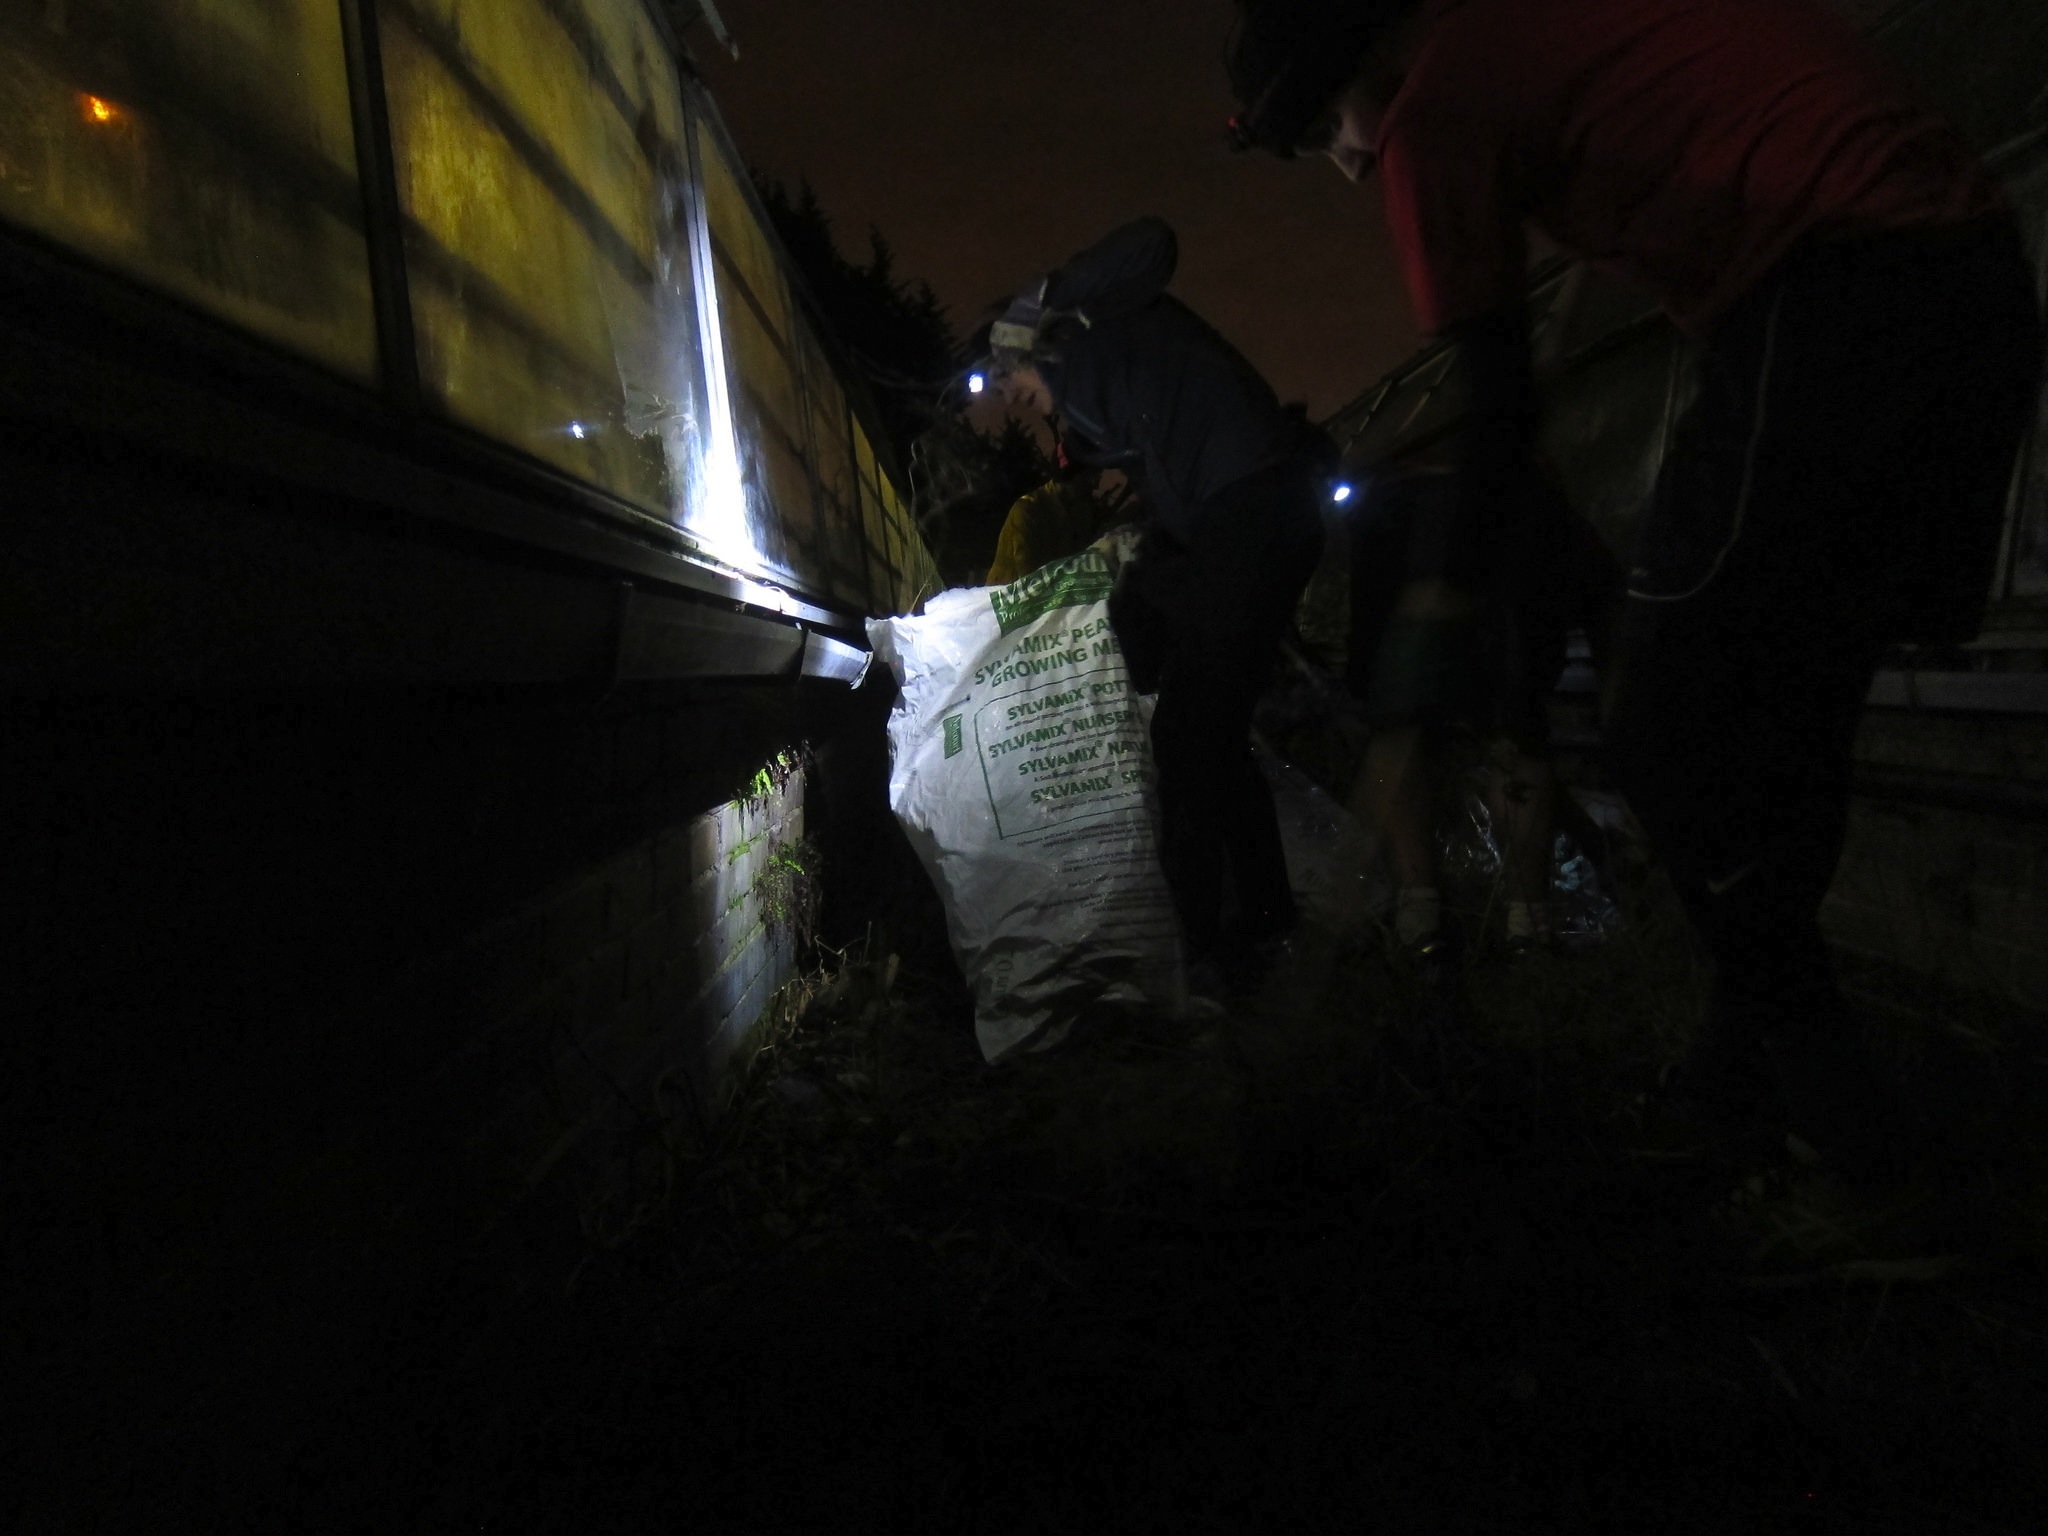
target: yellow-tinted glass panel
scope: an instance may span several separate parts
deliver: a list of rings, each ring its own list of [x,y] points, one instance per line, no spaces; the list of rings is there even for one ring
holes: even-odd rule
[[[872,483],[863,478],[860,488],[867,557],[868,600],[873,612],[884,613],[895,611],[895,580],[889,559],[886,526],[879,496]]]
[[[800,330],[807,393],[809,398],[811,431],[818,479],[823,493],[841,505],[848,504],[854,473],[853,451],[843,391],[807,327]]]
[[[636,0],[400,0],[394,8],[409,16],[414,32],[437,40],[490,112],[507,114],[512,134],[532,134],[544,152],[536,169],[559,168],[575,195],[593,204],[601,222],[629,241],[642,264],[651,264],[654,252],[652,167],[634,143],[644,120],[648,134],[673,146],[680,143],[681,119],[673,74],[659,90],[652,79],[660,45],[652,29],[630,25],[642,10]]]
[[[726,337],[728,353],[739,378],[780,432],[801,442],[800,383],[780,340],[771,336],[755,306],[738,297],[721,304],[720,313]],[[721,262],[719,269],[721,295],[730,293],[731,270]]]
[[[879,492],[874,481],[864,476],[857,481],[862,507],[862,521],[865,537],[872,548],[886,553],[884,512],[881,504]]]
[[[658,34],[635,0],[379,0],[385,71],[421,371],[428,394],[455,418],[685,526],[703,471],[702,381],[684,209],[687,166],[678,84]]]
[[[699,123],[699,150],[704,192],[711,234],[751,293],[775,337],[786,342],[790,332],[788,301],[771,240],[761,227],[718,138],[707,124]]]
[[[24,227],[338,371],[366,381],[375,373],[376,342],[339,6],[329,0],[8,0],[0,9],[0,219]]]
[[[876,477],[876,465],[870,441],[861,422],[856,418],[851,421],[851,431],[855,446],[857,472],[861,478],[872,482]]]
[[[831,591],[844,601],[858,605],[864,603],[863,566],[851,426],[842,388],[807,326],[800,329],[810,407],[814,464],[819,490],[820,542],[830,571]]]
[[[911,583],[914,568],[913,549],[919,540],[893,483],[885,479],[883,483],[883,493],[889,520],[892,563],[903,577],[907,588]],[[905,608],[911,605],[908,597],[899,597]]]
[[[885,613],[900,611],[902,573],[899,561],[892,555],[891,516],[884,498],[887,481],[881,475],[868,435],[858,418],[851,418],[860,506],[859,524],[863,546],[864,578],[867,584],[867,602],[872,612]]]
[[[809,579],[815,566],[810,547],[812,520],[810,488],[806,464],[785,439],[769,431],[755,434],[752,473],[777,515],[767,521],[774,530],[777,563],[787,572]]]
[[[907,551],[901,522],[895,515],[894,506],[885,506],[885,523],[889,561],[892,568],[900,574],[907,573],[908,567]],[[885,504],[889,498],[889,492],[885,485],[884,494]]]
[[[756,550],[782,572],[808,581],[813,574],[806,562],[806,547],[813,516],[810,480],[804,457],[804,420],[799,382],[780,347],[771,339],[754,308],[742,300],[723,301],[731,291],[729,268],[720,260],[721,323],[724,331],[735,428],[746,487],[750,536]]]
[[[843,392],[827,369],[806,365],[815,350],[792,308],[776,245],[758,216],[718,135],[707,121],[700,124],[698,144],[706,210],[715,256],[718,304],[741,459],[746,471],[749,518],[758,550],[775,549],[780,572],[820,595],[836,590],[829,515],[822,523],[812,471],[831,476],[816,464],[815,430],[829,444],[836,430],[838,446],[825,449],[845,466],[851,460],[843,429],[819,423],[836,401],[843,416]]]

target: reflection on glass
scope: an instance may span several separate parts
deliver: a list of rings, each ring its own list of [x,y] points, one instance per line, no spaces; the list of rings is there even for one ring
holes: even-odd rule
[[[818,544],[812,469],[814,462],[798,343],[799,330],[773,243],[762,224],[719,135],[706,119],[698,121],[699,163],[714,259],[713,277],[726,373],[753,543],[768,565],[816,591],[830,584]]]
[[[367,380],[375,368],[375,334],[339,7],[329,0],[10,0],[0,7],[0,216],[348,375]]]
[[[688,238],[688,159],[676,69],[642,7],[624,0],[380,0],[381,40],[420,368],[429,397],[458,419],[686,528],[693,508],[716,507],[716,449],[704,430],[704,379]]]
[[[896,609],[906,606],[905,593],[930,580],[930,558],[878,464],[825,353],[791,299],[776,250],[722,140],[706,121],[700,124],[698,148],[712,249],[716,316],[746,497],[750,538],[767,563],[815,592]]]

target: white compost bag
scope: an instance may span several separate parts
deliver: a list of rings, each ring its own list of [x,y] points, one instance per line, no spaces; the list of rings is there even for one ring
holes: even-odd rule
[[[952,589],[929,600],[924,616],[869,621],[874,652],[892,668],[902,689],[889,723],[892,807],[942,896],[954,951],[975,996],[977,1038],[987,1061],[1053,1044],[1093,1004],[1149,1004],[1176,1013],[1185,1000],[1179,934],[1157,852],[1155,789],[1149,732],[1152,699],[1134,694],[1107,613],[1113,573],[1103,554],[1093,549],[1041,568],[1007,587]]]

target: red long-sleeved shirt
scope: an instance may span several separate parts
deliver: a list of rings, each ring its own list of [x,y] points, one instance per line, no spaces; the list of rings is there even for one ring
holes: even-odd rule
[[[1436,333],[1517,300],[1526,285],[1527,226],[1651,293],[1683,329],[1700,331],[1759,280],[1798,241],[1959,222],[1998,207],[1998,197],[1975,154],[1943,120],[1909,98],[1851,27],[1810,0],[1425,0],[1420,52],[1381,122],[1378,147],[1386,207],[1412,299],[1424,329]]]

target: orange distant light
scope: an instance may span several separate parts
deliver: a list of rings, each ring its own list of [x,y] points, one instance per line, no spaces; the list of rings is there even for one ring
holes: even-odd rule
[[[96,96],[86,95],[83,99],[87,115],[92,121],[102,124],[108,124],[117,120],[120,115],[119,109],[109,102]]]

